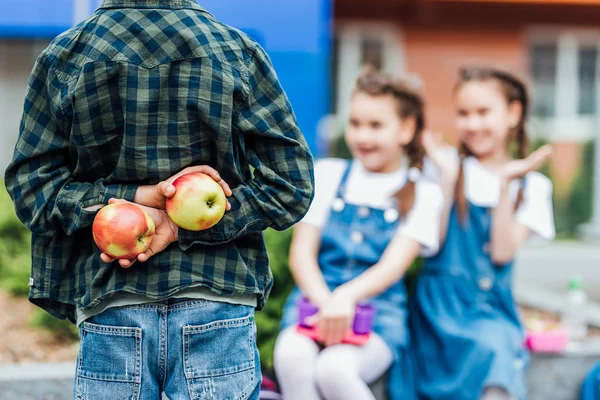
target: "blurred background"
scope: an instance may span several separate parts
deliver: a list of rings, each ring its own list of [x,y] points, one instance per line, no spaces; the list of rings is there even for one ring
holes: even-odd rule
[[[545,143],[554,143],[554,159],[541,171],[553,180],[557,241],[544,247],[529,246],[520,253],[515,278],[515,294],[527,319],[557,319],[564,305],[568,281],[578,275],[590,300],[583,308],[588,322],[594,328],[600,325],[600,242],[600,58],[600,0],[201,0],[197,1],[219,19],[248,33],[265,47],[293,104],[301,127],[315,156],[348,156],[341,138],[346,121],[350,95],[357,72],[366,62],[397,76],[407,76],[421,86],[426,101],[428,126],[454,143],[452,95],[459,67],[469,64],[484,64],[508,68],[524,78],[529,85],[533,104],[529,128],[533,148]],[[0,363],[72,361],[77,350],[76,333],[70,326],[33,310],[26,300],[30,264],[27,232],[17,221],[3,184],[0,188],[0,331],[8,337],[0,346]],[[87,17],[99,6],[101,0],[0,0],[0,168],[3,172],[10,159],[18,131],[27,80],[36,58],[53,37]],[[276,285],[266,310],[257,316],[262,360],[266,372],[272,369],[271,353],[283,300],[291,287],[286,258],[291,232],[266,232]],[[599,357],[594,353],[580,365],[582,370]],[[598,331],[590,329],[590,343]]]

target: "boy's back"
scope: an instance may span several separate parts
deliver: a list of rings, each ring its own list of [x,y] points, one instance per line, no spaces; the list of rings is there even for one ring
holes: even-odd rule
[[[260,46],[240,32],[218,22],[192,0],[105,0],[99,10],[90,18],[56,38],[39,57],[29,82],[20,134],[13,160],[6,172],[6,184],[21,220],[33,231],[31,300],[56,316],[75,320],[75,307],[83,311],[92,309],[116,294],[140,296],[149,300],[165,300],[180,292],[198,289],[205,294],[193,298],[222,298],[226,303],[263,305],[272,284],[262,232],[265,228],[286,229],[303,217],[313,196],[312,158],[269,59]],[[140,185],[155,185],[189,166],[211,165],[232,188],[231,209],[215,227],[198,233],[179,229],[178,241],[143,263],[124,270],[115,264],[102,264],[90,231],[97,206],[114,197],[133,201]]]

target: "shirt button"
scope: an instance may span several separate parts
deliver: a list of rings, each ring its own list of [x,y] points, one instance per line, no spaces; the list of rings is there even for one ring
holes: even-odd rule
[[[366,217],[368,216],[370,212],[368,207],[364,207],[364,206],[359,208],[359,216],[362,217]]]
[[[492,287],[493,283],[492,279],[488,277],[484,277],[479,280],[479,286],[481,290],[485,291],[489,291]]]
[[[364,239],[364,237],[362,233],[357,231],[353,231],[351,235],[351,239],[353,243],[358,244],[362,243]]]
[[[484,243],[483,247],[483,251],[484,253],[489,255],[490,254],[491,246],[489,242],[485,242],[487,243]]]

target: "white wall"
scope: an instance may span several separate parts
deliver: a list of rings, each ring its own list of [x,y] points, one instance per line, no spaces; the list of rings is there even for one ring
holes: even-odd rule
[[[3,178],[4,171],[11,158],[18,133],[19,125],[23,110],[24,97],[28,78],[33,66],[36,57],[44,48],[48,42],[44,42],[28,40],[12,40],[0,39],[0,169]]]

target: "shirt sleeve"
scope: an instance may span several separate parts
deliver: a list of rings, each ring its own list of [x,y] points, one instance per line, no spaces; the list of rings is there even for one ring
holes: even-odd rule
[[[413,239],[421,244],[421,255],[427,257],[435,255],[439,249],[439,238],[440,222],[443,205],[443,195],[441,190],[437,184],[421,180],[416,186],[415,201],[412,209],[406,218],[405,222],[400,224],[396,234],[400,235]]]
[[[284,230],[292,226],[305,215],[313,199],[314,185],[313,157],[299,128],[289,100],[279,81],[269,57],[259,45],[254,43],[245,76],[245,93],[234,115],[233,127],[242,134],[245,144],[245,155],[253,171],[253,178],[232,188],[233,194],[229,199],[232,207],[216,226],[205,231],[193,232],[179,229],[179,244],[185,249],[196,243],[205,244],[216,244],[230,241],[244,234],[262,231],[269,227],[279,230]]]
[[[519,207],[515,215],[515,221],[530,229],[532,235],[532,239],[552,240],[555,235],[552,200],[552,184],[550,180],[544,176],[538,173],[530,173],[526,178],[526,183],[523,201]]]
[[[336,193],[342,175],[347,164],[347,161],[336,159],[320,159],[315,164],[315,197],[307,213],[304,217],[301,222],[309,224],[321,229],[325,224],[329,217],[330,209]]]
[[[44,52],[37,60],[28,82],[22,118],[19,133],[12,160],[5,172],[5,185],[15,205],[16,212],[21,221],[33,232],[40,235],[54,235],[57,229],[62,229],[68,236],[84,227],[91,225],[95,216],[96,211],[86,211],[87,207],[107,203],[110,197],[123,198],[132,202],[138,185],[105,184],[103,179],[92,182],[78,182],[73,179],[73,167],[70,163],[69,142],[71,123],[63,109],[62,98],[63,86],[54,72],[49,57]]]

